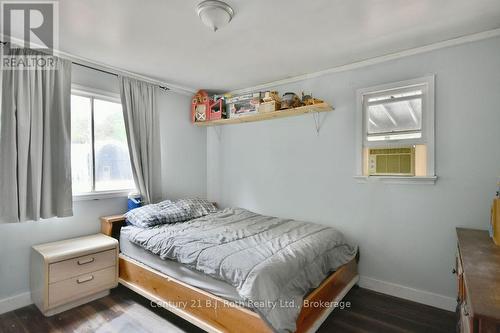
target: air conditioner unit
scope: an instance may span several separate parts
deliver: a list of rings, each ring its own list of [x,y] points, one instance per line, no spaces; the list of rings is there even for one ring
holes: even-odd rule
[[[368,171],[369,175],[378,176],[385,176],[389,175],[398,176],[415,176],[415,147],[401,147],[399,148],[375,148],[369,149]]]

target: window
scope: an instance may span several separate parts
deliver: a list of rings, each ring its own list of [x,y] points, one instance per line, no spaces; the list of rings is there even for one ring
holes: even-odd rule
[[[365,116],[368,120],[367,127],[367,141],[384,141],[408,139],[416,139],[422,137],[422,105],[423,91],[422,87],[415,87],[418,89],[411,89],[407,92],[403,92],[403,89],[398,89],[386,92],[381,96],[377,96],[364,95],[364,102]]]
[[[72,130],[72,173],[73,191],[74,195],[89,194],[98,194],[121,191],[125,192],[135,188],[132,173],[121,103],[118,96],[108,96],[87,91],[74,89],[71,96]]]
[[[431,182],[435,181],[434,166],[434,75],[423,78],[362,89],[357,92],[358,108],[357,117],[358,127],[357,177],[362,178],[372,177],[384,180],[398,181],[411,179],[411,181],[420,180]]]

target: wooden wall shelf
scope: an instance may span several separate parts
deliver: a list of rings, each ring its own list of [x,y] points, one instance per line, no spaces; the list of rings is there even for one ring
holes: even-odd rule
[[[216,126],[234,124],[267,120],[287,117],[310,113],[329,112],[335,109],[326,103],[320,103],[314,105],[298,107],[299,108],[287,109],[283,110],[264,113],[257,113],[252,115],[244,116],[237,118],[215,120],[203,122],[195,122],[194,124],[201,127],[204,126]]]

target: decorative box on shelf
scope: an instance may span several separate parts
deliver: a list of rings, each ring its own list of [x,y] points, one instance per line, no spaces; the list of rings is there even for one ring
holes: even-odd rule
[[[268,102],[261,102],[258,108],[258,112],[259,112],[263,113],[276,111],[280,109],[280,103],[275,101],[272,101]]]
[[[266,91],[262,100],[262,101],[259,106],[258,111],[263,113],[267,112],[271,112],[279,110],[281,107],[281,99],[277,91]]]
[[[261,98],[261,92],[252,93],[231,97],[226,100],[226,107],[225,118],[234,118],[251,115],[257,113]]]

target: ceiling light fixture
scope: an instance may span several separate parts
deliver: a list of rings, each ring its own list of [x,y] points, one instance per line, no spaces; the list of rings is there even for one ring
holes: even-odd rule
[[[198,4],[197,9],[197,13],[200,18],[205,25],[215,32],[216,31],[230,22],[234,14],[233,9],[227,4],[221,1],[215,0],[207,0]]]

